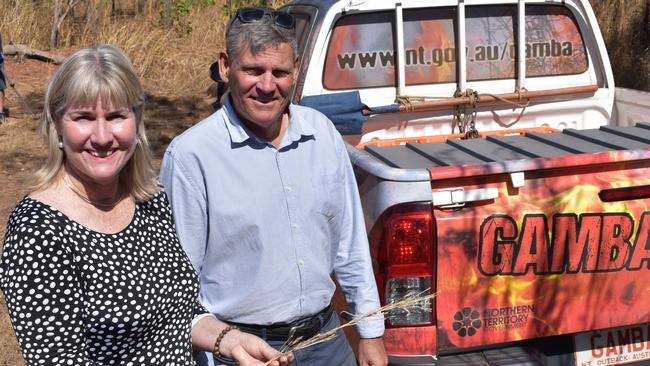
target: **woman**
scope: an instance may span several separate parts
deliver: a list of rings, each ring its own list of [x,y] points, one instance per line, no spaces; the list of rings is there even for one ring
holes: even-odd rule
[[[42,168],[36,172],[30,186],[31,192],[18,203],[9,220],[0,267],[0,283],[21,349],[28,364],[68,365],[192,365],[191,324],[193,318],[200,322],[214,322],[197,301],[198,283],[194,270],[178,242],[166,196],[159,187],[152,164],[143,123],[144,92],[128,58],[115,47],[103,45],[77,51],[55,72],[48,85],[40,131],[48,148],[48,156]],[[261,341],[249,339],[221,322],[222,335],[196,334],[201,343],[212,342],[220,354],[250,353],[263,360],[278,353]],[[285,365],[289,358],[282,356],[281,361]],[[262,364],[251,358],[249,364]]]

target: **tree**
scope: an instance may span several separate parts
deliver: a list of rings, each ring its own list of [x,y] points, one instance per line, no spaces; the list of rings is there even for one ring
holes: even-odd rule
[[[165,17],[164,21],[166,29],[171,27],[171,0],[166,0],[165,3]]]
[[[80,0],[55,0],[54,1],[53,18],[51,31],[50,42],[50,48],[54,48],[58,47],[59,42],[60,30],[62,24],[69,12],[78,4]],[[63,9],[64,1],[66,4],[65,9]]]
[[[136,0],[137,11],[137,14],[143,14],[144,12],[145,4],[145,0]]]
[[[95,5],[95,0],[85,0],[85,27],[86,31],[90,26],[94,24],[96,20]]]

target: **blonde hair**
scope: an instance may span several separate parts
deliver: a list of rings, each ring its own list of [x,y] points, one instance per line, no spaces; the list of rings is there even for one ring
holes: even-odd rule
[[[56,71],[50,79],[45,96],[43,115],[39,127],[39,132],[47,147],[48,155],[43,166],[34,173],[28,185],[29,189],[33,191],[45,189],[60,179],[65,161],[65,154],[59,147],[60,138],[55,127],[55,121],[60,121],[66,110],[70,108],[94,106],[99,98],[103,104],[130,108],[135,115],[137,130],[137,142],[134,153],[120,173],[119,183],[139,201],[147,201],[160,190],[144,128],[143,115],[145,95],[143,89],[132,65],[127,56],[119,49],[111,45],[100,45],[95,47],[81,49],[68,58]]]

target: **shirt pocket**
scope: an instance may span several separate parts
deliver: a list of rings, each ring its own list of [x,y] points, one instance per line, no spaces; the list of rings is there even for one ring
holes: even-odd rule
[[[318,175],[312,177],[312,192],[313,196],[312,199],[314,212],[318,213],[326,217],[329,222],[338,216],[340,216],[344,207],[344,181],[342,176],[338,174],[332,174],[330,175]]]

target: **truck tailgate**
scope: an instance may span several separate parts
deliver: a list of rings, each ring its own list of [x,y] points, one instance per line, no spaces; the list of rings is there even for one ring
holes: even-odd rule
[[[419,349],[415,344],[435,344],[439,353],[498,343],[650,322],[650,123],[639,123],[634,126],[538,133],[438,142],[413,142],[392,146],[365,146],[366,151],[395,168],[426,168],[430,171],[432,194],[444,195],[451,192],[480,193],[455,195],[456,199],[434,207],[437,235],[436,297],[435,301],[436,333],[413,330],[403,333],[414,335],[402,339],[404,346],[394,345],[393,351]],[[489,188],[494,195],[481,195]]]

